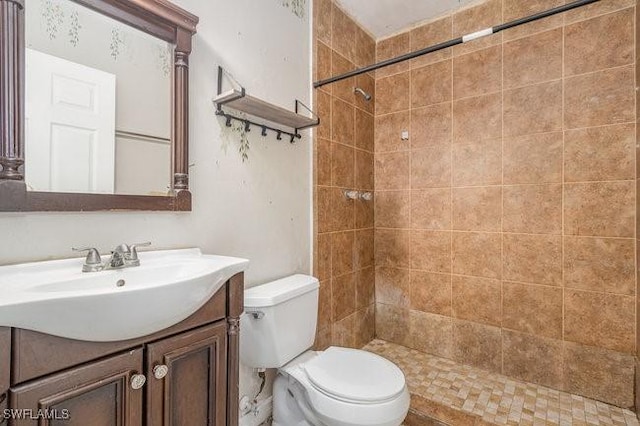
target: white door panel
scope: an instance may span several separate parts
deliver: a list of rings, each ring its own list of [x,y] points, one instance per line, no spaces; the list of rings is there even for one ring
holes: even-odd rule
[[[115,171],[115,125],[116,79],[115,75],[29,49],[26,51],[26,117],[27,129],[25,153],[27,159],[26,180],[31,189],[42,191],[107,193],[114,193]]]

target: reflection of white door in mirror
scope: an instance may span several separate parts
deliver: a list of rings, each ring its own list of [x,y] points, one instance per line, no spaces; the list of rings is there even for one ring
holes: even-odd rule
[[[25,153],[28,167],[25,174],[26,182],[30,190],[41,191],[92,193],[114,193],[115,167],[116,75],[30,49],[26,49],[26,134]]]

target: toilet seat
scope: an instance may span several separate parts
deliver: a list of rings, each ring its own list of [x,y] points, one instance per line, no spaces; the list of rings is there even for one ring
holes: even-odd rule
[[[330,347],[316,357],[305,363],[301,366],[313,387],[326,395],[342,401],[361,404],[373,404],[391,400],[397,398],[405,388],[405,377],[401,370],[394,364],[381,356],[365,351],[339,347]]]
[[[349,426],[397,426],[401,424],[409,408],[409,394],[402,371],[392,363],[381,357],[361,350],[333,347],[321,352],[308,351],[302,354],[285,366],[279,369],[279,378],[274,386],[274,400],[282,401],[292,396],[305,415],[307,421],[304,425]],[[274,408],[274,419],[281,421],[288,416],[289,407]],[[378,382],[383,384],[385,379],[389,385],[372,386],[373,389],[365,389],[364,384]],[[366,370],[372,367],[376,370]],[[355,384],[351,385],[351,379]]]

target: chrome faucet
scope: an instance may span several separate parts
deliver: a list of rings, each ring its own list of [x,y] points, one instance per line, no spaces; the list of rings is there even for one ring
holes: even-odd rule
[[[82,268],[82,272],[99,272],[104,270],[119,269],[141,266],[137,251],[137,247],[143,247],[150,246],[151,242],[146,242],[129,245],[123,244],[116,247],[111,253],[111,257],[108,261],[103,262],[97,249],[92,247],[72,248],[73,251],[81,252],[88,251],[88,253]]]

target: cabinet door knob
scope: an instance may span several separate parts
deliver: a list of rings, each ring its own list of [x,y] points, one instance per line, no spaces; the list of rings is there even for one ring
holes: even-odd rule
[[[130,381],[131,387],[132,389],[137,390],[141,389],[145,384],[146,382],[146,377],[142,374],[134,374],[131,378],[131,383]]]
[[[156,365],[153,369],[153,374],[156,379],[162,379],[167,375],[169,370],[167,366],[165,365]]]

